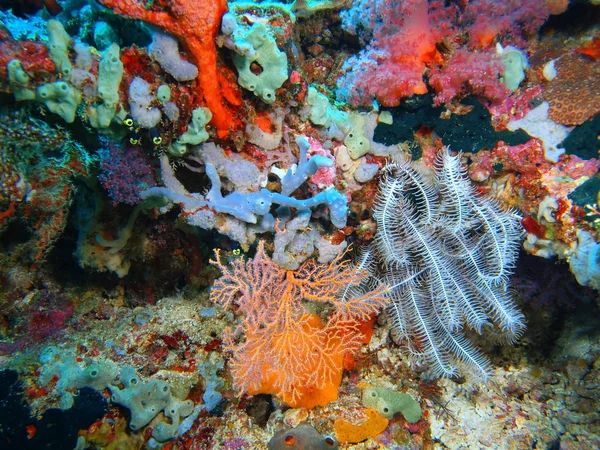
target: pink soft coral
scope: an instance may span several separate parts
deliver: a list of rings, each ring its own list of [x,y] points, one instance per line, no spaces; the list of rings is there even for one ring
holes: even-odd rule
[[[422,94],[428,92],[421,77],[425,66],[416,63],[416,55],[412,55],[405,49],[397,55],[398,61],[390,57],[382,51],[370,49],[359,57],[351,58],[345,66],[353,68],[338,81],[338,96],[354,106],[369,105],[374,98],[384,106],[395,106],[399,104],[400,99],[416,94]]]
[[[513,43],[524,48],[550,15],[564,12],[566,0],[463,0],[452,2],[437,0],[408,0],[400,2],[389,0],[354,0],[352,8],[342,13],[343,26],[348,32],[357,34],[366,48],[348,60],[344,67],[345,73],[338,81],[338,98],[354,106],[370,105],[375,99],[384,106],[397,106],[402,98],[428,92],[422,77],[427,67],[439,62],[441,56],[436,47],[436,42],[446,55],[455,52],[442,69],[434,70],[432,83],[437,93],[437,103],[446,103],[458,96],[473,94],[494,103],[504,100],[508,94],[498,79],[502,69],[500,59],[487,53],[469,53],[466,49],[487,49],[500,39],[502,44]]]
[[[524,46],[529,37],[535,35],[554,10],[552,0],[504,0],[500,2],[496,0],[471,0],[465,7],[462,19],[462,23],[470,38],[469,44],[471,48],[485,48],[491,45],[494,40],[499,37],[518,45]]]
[[[348,60],[344,67],[348,71],[338,82],[338,97],[353,105],[369,105],[375,99],[385,106],[396,106],[402,97],[426,93],[427,89],[422,78],[426,63],[434,60],[436,56],[435,39],[429,22],[427,0],[416,0],[403,2],[399,5],[394,2],[380,1],[377,11],[380,24],[373,24],[373,36],[371,46]]]
[[[430,84],[436,93],[435,104],[449,103],[457,98],[472,94],[493,104],[501,102],[510,94],[500,78],[504,66],[500,57],[496,54],[471,52],[466,50],[457,50],[446,62],[444,66],[433,71],[429,79]]]

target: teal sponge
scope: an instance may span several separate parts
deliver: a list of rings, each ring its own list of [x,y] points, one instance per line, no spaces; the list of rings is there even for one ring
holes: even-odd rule
[[[121,389],[115,386],[108,386],[111,392],[111,401],[124,406],[129,409],[131,414],[130,427],[133,431],[139,430],[145,426],[162,411],[171,420],[170,424],[160,424],[155,427],[153,437],[160,442],[173,438],[176,434],[181,418],[189,416],[194,411],[194,404],[191,400],[181,401],[172,396],[169,385],[163,380],[153,380],[144,382],[140,380],[135,370],[130,367],[126,367],[121,370],[120,380],[124,387]]]

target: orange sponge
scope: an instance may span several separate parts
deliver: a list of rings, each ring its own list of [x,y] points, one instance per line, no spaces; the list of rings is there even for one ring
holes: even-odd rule
[[[367,416],[367,420],[356,425],[349,422],[344,419],[337,419],[334,423],[334,429],[337,439],[342,443],[357,443],[372,437],[375,437],[382,433],[387,427],[389,421],[382,416],[374,409],[369,408],[365,410]]]

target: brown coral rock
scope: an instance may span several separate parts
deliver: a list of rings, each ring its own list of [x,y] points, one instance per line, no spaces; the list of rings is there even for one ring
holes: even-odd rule
[[[550,105],[549,116],[555,122],[571,126],[580,125],[600,112],[600,62],[590,60],[583,55],[570,54],[559,58],[556,63],[557,77],[548,83],[544,92],[544,96]]]

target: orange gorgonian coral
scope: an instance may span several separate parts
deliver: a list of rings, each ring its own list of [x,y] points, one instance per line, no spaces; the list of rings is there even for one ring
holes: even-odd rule
[[[255,257],[246,261],[240,257],[227,266],[219,262],[219,250],[215,251],[216,259],[210,262],[221,268],[222,276],[214,283],[210,299],[226,308],[236,308],[243,318],[234,330],[227,330],[224,340],[227,350],[233,353],[231,367],[235,388],[250,394],[271,393],[278,395],[290,406],[310,408],[336,399],[342,374],[344,355],[357,350],[362,342],[362,334],[359,328],[360,323],[367,320],[387,303],[386,287],[368,274],[368,254],[355,266],[345,259],[343,253],[327,264],[318,264],[311,260],[305,262],[297,271],[283,270],[264,253],[264,243],[260,242]]]

